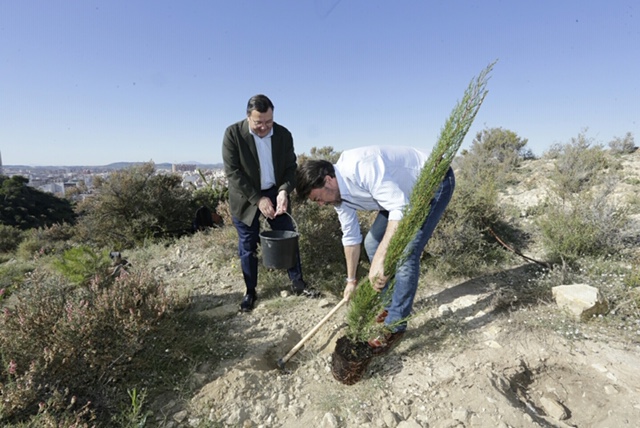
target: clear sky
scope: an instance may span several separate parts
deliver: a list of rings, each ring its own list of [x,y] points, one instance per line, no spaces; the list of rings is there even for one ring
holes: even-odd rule
[[[247,99],[258,92],[268,95],[275,104],[275,120],[292,131],[297,153],[308,153],[312,147],[332,146],[338,151],[369,144],[401,144],[431,149],[450,112],[471,80],[492,61],[498,60],[488,85],[489,93],[462,147],[469,147],[476,133],[484,128],[503,127],[529,140],[528,147],[539,156],[553,143],[565,143],[582,132],[602,145],[631,131],[640,146],[640,4],[635,0],[542,0],[538,1],[494,0],[410,0],[402,1],[352,0],[193,1],[159,0],[1,0],[0,5],[0,151],[4,165],[103,165],[114,162],[221,162],[221,142],[226,126],[244,118]]]

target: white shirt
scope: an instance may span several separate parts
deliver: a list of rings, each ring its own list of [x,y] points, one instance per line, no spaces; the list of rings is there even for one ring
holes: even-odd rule
[[[404,209],[409,203],[413,187],[428,158],[428,154],[412,147],[378,146],[370,146],[344,151],[334,166],[337,181],[342,199],[342,204],[335,207],[339,217],[343,234],[342,241],[343,245],[359,245],[362,241],[362,236],[357,215],[357,210],[384,210],[389,212],[389,220],[402,220],[404,213]]]
[[[271,138],[273,134],[273,127],[265,137],[260,137],[249,128],[251,134],[253,135],[256,147],[260,165],[261,179],[261,189],[264,190],[271,188],[276,184],[275,177],[272,154]]]

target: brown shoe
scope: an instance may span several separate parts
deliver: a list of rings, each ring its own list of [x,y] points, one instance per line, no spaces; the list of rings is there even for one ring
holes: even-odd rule
[[[376,316],[375,321],[377,323],[383,323],[386,318],[388,314],[388,312],[387,310],[383,310]]]
[[[380,355],[386,353],[392,349],[399,342],[403,336],[405,332],[401,331],[399,332],[382,334],[374,338],[368,340],[368,344],[372,351],[373,355]]]

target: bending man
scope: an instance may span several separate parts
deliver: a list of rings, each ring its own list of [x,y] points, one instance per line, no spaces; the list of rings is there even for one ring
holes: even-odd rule
[[[344,151],[335,165],[325,160],[309,160],[298,167],[296,190],[300,198],[314,201],[321,205],[332,204],[338,214],[343,234],[342,241],[346,260],[347,282],[343,296],[348,299],[357,285],[356,272],[363,240],[357,216],[357,210],[379,211],[364,241],[364,247],[371,264],[369,274],[370,283],[378,291],[385,291],[389,278],[384,275],[384,263],[389,242],[395,233],[411,196],[415,184],[428,157],[427,153],[410,147],[372,146]],[[420,256],[451,198],[455,185],[454,173],[450,168],[431,202],[431,210],[424,223],[413,240],[408,245],[408,256],[396,270],[394,287],[390,303],[376,320],[386,325],[385,334],[368,341],[375,354],[386,352],[402,337],[406,328],[406,319],[410,315],[417,289],[420,270]]]

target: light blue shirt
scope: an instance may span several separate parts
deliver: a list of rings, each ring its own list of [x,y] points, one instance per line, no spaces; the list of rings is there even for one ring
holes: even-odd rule
[[[272,152],[271,138],[273,134],[273,130],[272,128],[265,137],[260,137],[252,131],[249,126],[249,132],[253,135],[256,147],[260,165],[261,181],[261,189],[264,190],[271,188],[275,185],[275,175],[273,163]]]
[[[334,166],[337,181],[343,203],[335,207],[339,217],[343,234],[342,241],[343,245],[358,245],[363,241],[357,214],[357,210],[378,211],[384,210],[389,212],[389,220],[402,220],[404,213],[404,209],[408,205],[414,185],[429,155],[422,151],[409,147],[383,146],[368,146],[344,151]]]

